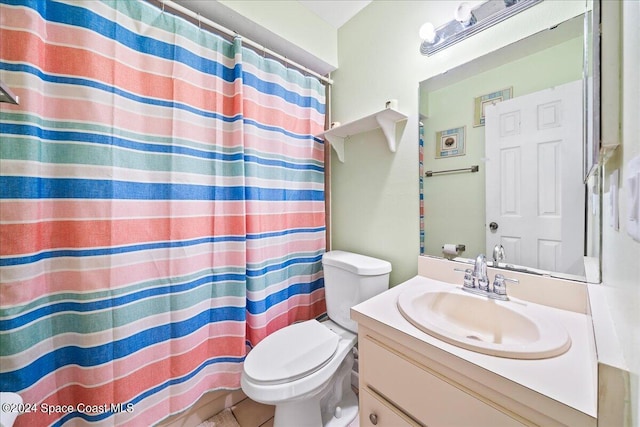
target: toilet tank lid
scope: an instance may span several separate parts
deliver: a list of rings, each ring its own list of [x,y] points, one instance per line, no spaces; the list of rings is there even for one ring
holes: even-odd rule
[[[381,275],[391,272],[392,268],[391,264],[387,261],[367,256],[349,252],[337,250],[324,253],[322,260],[323,265],[329,265],[360,275]]]

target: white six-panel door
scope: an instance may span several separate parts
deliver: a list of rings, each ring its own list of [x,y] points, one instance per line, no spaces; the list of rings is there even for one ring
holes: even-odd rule
[[[491,255],[495,244],[504,245],[507,263],[572,274],[583,274],[584,198],[584,186],[582,178],[582,81],[577,81],[502,102],[486,108],[485,116],[486,190],[486,252]],[[496,230],[489,229],[492,221],[499,226]]]

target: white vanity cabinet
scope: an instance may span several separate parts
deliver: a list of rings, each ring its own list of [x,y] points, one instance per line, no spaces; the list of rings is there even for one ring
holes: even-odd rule
[[[402,410],[386,399],[369,389],[361,389],[359,394],[360,416],[360,426],[391,426],[395,427],[402,426],[408,426],[417,427],[423,425],[414,419],[409,417]]]
[[[427,288],[452,286],[426,277],[418,276],[352,308],[351,318],[358,322],[360,425],[381,427],[418,426],[442,427],[561,426],[595,427],[597,423],[597,372],[592,327],[588,317],[579,313],[548,307],[548,314],[567,328],[572,340],[572,347],[560,356],[536,360],[522,360],[486,355],[454,346],[422,332],[407,321],[399,312],[396,305],[399,294],[415,286]],[[513,304],[530,304],[517,301]]]
[[[360,426],[396,427],[404,425],[413,426],[483,426],[504,427],[530,425],[517,415],[481,396],[469,389],[405,354],[403,347],[391,342],[367,329],[362,327],[359,341],[360,367]]]

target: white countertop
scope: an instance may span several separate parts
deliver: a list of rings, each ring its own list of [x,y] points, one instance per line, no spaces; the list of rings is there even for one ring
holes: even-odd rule
[[[438,348],[527,388],[537,392],[594,418],[597,418],[597,362],[591,318],[584,314],[546,306],[512,298],[512,303],[531,305],[537,310],[548,313],[547,318],[564,326],[570,335],[572,342],[571,348],[565,353],[553,358],[534,360],[511,359],[481,354],[449,344],[421,331],[406,320],[396,306],[398,295],[409,288],[422,287],[426,290],[446,290],[455,285],[421,276],[417,276],[397,286],[352,308],[352,318],[359,322],[370,319],[393,328],[402,333]]]

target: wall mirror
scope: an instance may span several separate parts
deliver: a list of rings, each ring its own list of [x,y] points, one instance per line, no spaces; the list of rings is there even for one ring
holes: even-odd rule
[[[420,128],[421,254],[470,261],[483,252],[491,264],[496,244],[504,247],[504,259],[498,259],[497,267],[586,281],[584,257],[590,257],[595,267],[588,275],[599,282],[600,232],[600,178],[597,172],[585,177],[585,157],[593,153],[586,147],[593,132],[588,129],[596,113],[592,96],[588,91],[592,74],[586,67],[592,66],[590,32],[592,14],[588,13],[526,38],[420,83]]]

